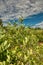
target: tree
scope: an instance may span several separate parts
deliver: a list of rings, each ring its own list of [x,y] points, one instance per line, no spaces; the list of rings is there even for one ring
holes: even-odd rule
[[[23,20],[24,20],[22,15],[20,18],[19,16],[19,21],[22,25]]]
[[[2,19],[0,19],[0,26],[3,26],[2,21]]]

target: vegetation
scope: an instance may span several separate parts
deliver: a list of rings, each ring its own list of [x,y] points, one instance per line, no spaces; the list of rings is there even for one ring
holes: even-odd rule
[[[36,29],[34,29],[27,27],[26,27],[23,25],[17,26],[15,23],[14,25],[8,24],[6,27],[2,26],[0,26],[0,65],[43,65],[43,44],[40,45],[39,42],[40,40],[42,43],[43,39],[43,30],[38,29],[40,30]]]

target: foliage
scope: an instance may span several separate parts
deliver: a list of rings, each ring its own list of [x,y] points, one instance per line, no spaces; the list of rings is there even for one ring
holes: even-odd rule
[[[43,65],[43,45],[39,46],[38,42],[39,42],[39,39],[38,36],[37,36],[38,34],[37,33],[39,32],[37,30],[35,31],[34,29],[31,29],[32,28],[24,27],[22,24],[21,26],[15,26],[15,25],[12,25],[10,24],[10,25],[8,24],[6,27],[2,27],[2,26],[0,26],[0,65]],[[39,36],[42,34],[39,34]],[[37,33],[36,32],[37,32]]]

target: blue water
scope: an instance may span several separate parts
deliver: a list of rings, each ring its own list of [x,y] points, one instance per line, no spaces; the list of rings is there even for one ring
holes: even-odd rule
[[[38,23],[41,23],[43,20],[43,12],[41,13],[40,13],[33,15],[26,17],[24,20],[25,25],[33,26],[34,25]]]
[[[40,13],[32,15],[29,16],[24,19],[23,24],[25,24],[27,27],[27,25],[30,26],[34,26],[34,25],[42,22],[43,20],[43,12],[40,12]],[[14,22],[18,21],[18,19],[14,19],[12,20],[10,19],[6,22],[10,21],[13,25],[14,21],[16,21]]]

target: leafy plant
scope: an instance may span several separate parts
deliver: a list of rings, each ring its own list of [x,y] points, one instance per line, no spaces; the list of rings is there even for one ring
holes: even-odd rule
[[[0,65],[43,65],[43,45],[40,45],[38,43],[39,42],[39,37],[38,36],[42,35],[42,34],[40,34],[39,35],[37,34],[38,32],[37,30],[28,27],[25,27],[26,26],[20,25],[20,26],[15,26],[15,25],[12,25],[10,24],[10,25],[8,24],[6,27],[2,27],[2,26],[0,26]],[[37,33],[36,32],[37,32]],[[43,32],[42,33],[43,33]],[[40,37],[41,38],[41,37]],[[40,40],[41,40],[41,39]],[[43,40],[43,39],[42,40]]]

